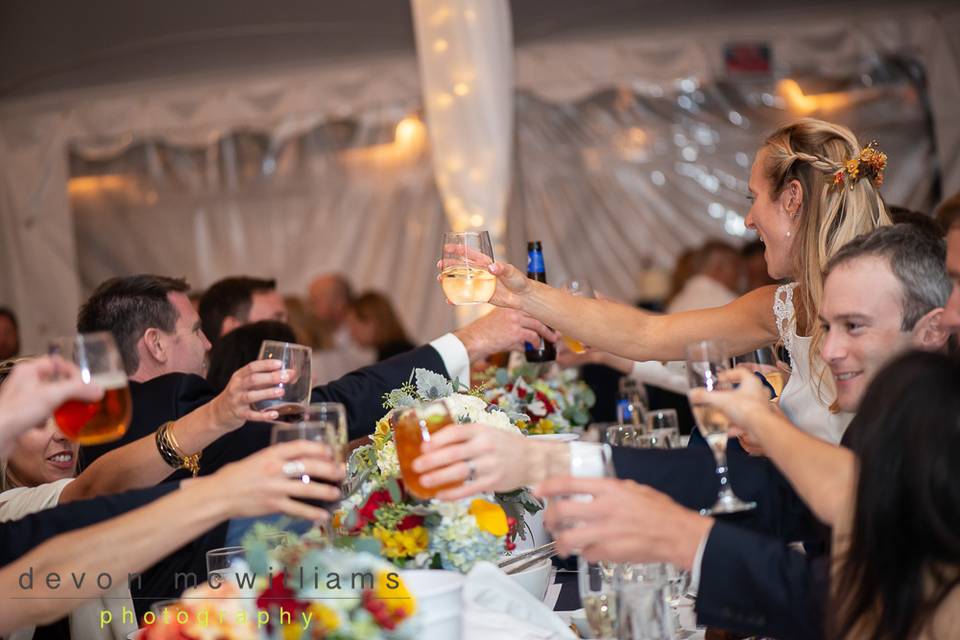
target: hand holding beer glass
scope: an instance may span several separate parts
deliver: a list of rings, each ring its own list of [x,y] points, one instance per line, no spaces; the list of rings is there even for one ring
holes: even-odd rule
[[[431,499],[441,491],[459,486],[462,482],[454,482],[439,486],[427,488],[420,483],[420,474],[413,469],[413,461],[421,455],[421,445],[431,440],[431,435],[448,425],[455,423],[444,400],[438,400],[421,407],[400,410],[391,418],[399,464],[404,485],[409,493],[421,500]]]
[[[110,332],[98,332],[57,339],[51,343],[50,352],[76,364],[80,371],[81,378],[85,384],[96,384],[104,389],[104,396],[98,401],[67,400],[54,411],[54,418],[61,431],[70,439],[82,445],[100,444],[113,441],[123,436],[128,428],[132,411],[131,400],[126,374],[121,357]]]
[[[278,411],[280,421],[295,421],[303,411],[310,397],[311,389],[311,348],[302,345],[270,340],[264,340],[257,360],[276,359],[282,362],[281,371],[287,375],[287,381],[276,385],[283,390],[282,396],[261,400],[252,404],[253,408],[258,411]]]
[[[441,272],[440,276],[441,286],[448,300],[455,305],[469,305],[486,303],[490,300],[496,290],[496,277],[487,270],[494,260],[494,255],[488,231],[473,232],[452,232],[444,233],[440,266]]]

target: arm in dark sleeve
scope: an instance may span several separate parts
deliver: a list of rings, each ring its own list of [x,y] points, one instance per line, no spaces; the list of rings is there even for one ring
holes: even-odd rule
[[[350,440],[373,433],[375,424],[386,412],[383,406],[383,396],[408,381],[414,368],[424,368],[449,377],[439,353],[431,345],[426,345],[350,373],[328,384],[313,388],[311,402],[341,402],[347,409]]]
[[[718,520],[714,525],[706,542],[700,569],[700,581],[695,608],[698,624],[722,628],[736,632],[781,638],[804,640],[824,637],[824,619],[829,580],[829,554],[809,556],[789,548],[782,541],[745,530]]]
[[[143,506],[177,489],[179,483],[165,483],[146,489],[142,489],[65,504],[28,515],[18,520],[0,523],[0,566],[6,565],[47,540],[57,535],[98,523]]]
[[[771,535],[787,541],[812,539],[822,536],[822,530],[811,512],[776,468],[767,458],[750,456],[741,451],[741,455],[731,456],[728,461],[730,485],[738,496],[745,500],[758,503],[755,509],[725,516],[727,520],[754,531]],[[716,500],[720,486],[714,458],[708,447],[692,445],[682,449],[641,449],[625,447],[613,447],[613,462],[618,477],[645,484],[665,493],[685,507],[696,510],[711,506]]]

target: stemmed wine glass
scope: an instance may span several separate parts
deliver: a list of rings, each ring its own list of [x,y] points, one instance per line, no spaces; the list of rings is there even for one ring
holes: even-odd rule
[[[487,303],[493,295],[496,288],[496,279],[487,269],[495,261],[490,237],[488,231],[470,231],[468,232],[444,232],[440,264],[440,273],[441,286],[448,300],[455,305],[469,305]]]
[[[735,495],[729,483],[726,451],[728,435],[729,419],[723,412],[716,408],[702,405],[692,404],[692,409],[698,428],[713,452],[716,463],[717,473],[720,478],[720,489],[716,503],[712,507],[701,511],[706,514],[736,513],[754,508],[757,504],[745,502]],[[687,369],[691,388],[702,388],[709,392],[727,390],[731,388],[729,384],[720,380],[720,374],[729,369],[729,358],[725,344],[719,341],[705,340],[688,345],[686,349]]]

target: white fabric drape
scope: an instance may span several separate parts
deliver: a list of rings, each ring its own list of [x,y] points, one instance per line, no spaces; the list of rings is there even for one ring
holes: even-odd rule
[[[394,289],[407,314],[408,327],[424,339],[454,323],[431,274],[443,222],[435,190],[432,202],[423,185],[433,183],[426,154],[397,174],[397,166],[369,170],[360,160],[336,174],[355,195],[321,205],[317,220],[289,223],[272,219],[295,208],[306,211],[339,185],[304,182],[275,201],[274,182],[220,188],[227,198],[198,205],[217,191],[194,185],[189,213],[173,207],[172,192],[148,183],[157,200],[122,209],[98,236],[100,244],[77,244],[77,229],[88,239],[96,223],[75,225],[67,191],[69,146],[81,155],[151,140],[224,152],[224,141],[238,128],[259,131],[276,147],[325,122],[348,117],[395,123],[419,105],[420,86],[413,56],[341,61],[335,66],[228,77],[181,80],[52,95],[0,105],[0,301],[20,312],[24,348],[40,351],[48,337],[70,331],[83,294],[78,265],[100,264],[95,277],[151,269],[191,277],[199,286],[236,271],[279,277],[283,291],[300,292],[314,270],[339,269],[358,274],[358,285]],[[529,92],[518,101],[518,166],[507,222],[508,259],[522,260],[522,240],[535,234],[546,243],[548,269],[585,272],[611,294],[632,297],[633,275],[649,261],[666,265],[679,249],[736,227],[744,208],[735,190],[747,174],[738,153],[751,153],[778,111],[742,94],[733,96],[738,108],[719,111],[729,97],[720,68],[725,41],[770,41],[777,66],[785,72],[812,71],[826,76],[859,74],[864,63],[896,52],[916,58],[926,70],[933,130],[945,194],[960,190],[960,56],[953,36],[960,31],[960,9],[905,11],[898,15],[813,16],[803,24],[736,24],[658,33],[544,42],[520,48],[515,54],[517,87]],[[835,117],[863,125],[892,154],[885,192],[891,202],[929,207],[929,141],[919,130],[922,109],[907,92],[898,102],[893,89]],[[700,119],[732,145],[722,147],[697,138]],[[676,110],[682,93],[696,105],[700,90],[712,111]],[[613,108],[623,86],[632,90],[631,105]],[[260,240],[285,238],[288,244],[263,248]],[[875,104],[873,115],[864,120],[858,108]],[[678,86],[691,78],[697,85],[691,93]],[[730,110],[746,117],[738,125],[730,120]],[[772,115],[749,118],[748,109]],[[676,145],[678,135],[697,144]],[[104,258],[122,255],[136,264]],[[337,233],[342,224],[355,231]],[[358,229],[377,229],[363,237]]]
[[[453,230],[488,229],[497,245],[505,231],[505,205],[510,182],[510,165],[513,125],[513,105],[512,44],[509,9],[506,0],[490,0],[480,3],[463,0],[411,0],[413,13],[424,106],[426,111],[435,175],[446,213]]]

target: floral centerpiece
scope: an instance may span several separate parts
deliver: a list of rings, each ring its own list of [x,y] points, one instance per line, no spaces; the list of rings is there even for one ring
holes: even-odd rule
[[[476,562],[483,560],[495,562],[504,552],[514,549],[516,537],[525,538],[524,515],[541,510],[543,505],[526,490],[494,495],[488,494],[458,501],[418,500],[404,489],[390,418],[394,412],[443,399],[456,423],[479,423],[491,428],[521,433],[508,414],[484,400],[482,390],[461,390],[459,383],[424,369],[417,369],[408,383],[386,395],[384,405],[389,412],[377,423],[371,444],[358,447],[348,461],[347,495],[334,517],[334,526],[341,534],[375,539],[380,543],[382,555],[399,566],[410,568],[440,568],[467,573]]]
[[[390,640],[416,637],[417,624],[413,617],[417,609],[415,598],[410,594],[396,568],[375,555],[342,548],[330,548],[323,534],[314,530],[301,537],[288,535],[280,545],[269,542],[283,533],[270,525],[258,524],[244,542],[245,562],[233,565],[228,573],[211,575],[208,583],[186,591],[179,602],[157,615],[149,613],[144,616],[146,627],[142,640],[251,640],[264,637],[274,640],[344,640],[351,639]]]
[[[519,428],[529,435],[541,435],[571,432],[573,428],[586,426],[590,421],[589,409],[596,403],[595,393],[582,381],[577,379],[575,370],[566,369],[541,378],[538,374],[538,369],[530,365],[523,365],[511,370],[504,368],[492,369],[487,372],[485,399],[503,410],[515,420]]]

